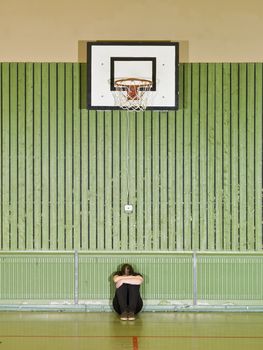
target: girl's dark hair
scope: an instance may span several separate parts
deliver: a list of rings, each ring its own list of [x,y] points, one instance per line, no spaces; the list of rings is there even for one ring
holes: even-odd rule
[[[119,270],[114,273],[113,275],[117,275],[121,276],[126,274],[125,273],[126,268],[128,269],[129,273],[129,275],[138,275],[138,273],[134,272],[134,270],[132,266],[130,264],[126,263],[122,265],[121,265]]]
[[[127,264],[124,264],[121,266],[121,270],[120,271],[122,275],[124,275],[126,271],[126,269],[128,270],[129,274],[129,275],[133,275],[134,273],[133,267],[129,264],[125,263]]]

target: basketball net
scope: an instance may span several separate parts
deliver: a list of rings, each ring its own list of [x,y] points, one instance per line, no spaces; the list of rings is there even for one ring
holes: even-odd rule
[[[136,111],[142,111],[147,108],[151,90],[153,84],[151,80],[136,78],[124,78],[115,80],[114,85],[115,91],[113,91],[113,96],[115,101],[115,105],[125,110]]]

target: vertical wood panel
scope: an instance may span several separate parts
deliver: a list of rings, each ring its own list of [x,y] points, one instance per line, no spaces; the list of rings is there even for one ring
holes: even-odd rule
[[[89,225],[90,221],[89,212],[89,198],[90,194],[89,189],[89,154],[88,131],[88,114],[87,110],[81,109],[81,117],[80,115],[81,121],[81,216],[82,238],[82,250],[89,250]]]
[[[192,72],[191,65],[185,65],[184,92],[184,148],[184,233],[183,231],[184,239],[184,250],[191,250],[192,248],[191,235],[192,237],[192,223],[191,200],[191,121],[191,117],[192,109],[191,111],[192,103],[192,86],[191,88],[192,80]]]
[[[231,234],[230,230],[231,224],[230,198],[231,190],[230,184],[231,170],[231,162],[230,158],[231,148],[231,140],[230,136],[231,134],[230,115],[231,111],[230,100],[230,73],[231,71],[230,64],[224,64],[223,67],[223,121],[222,125],[223,129],[222,133],[223,141],[223,150],[222,148],[223,156],[223,210],[223,249],[226,250],[230,250],[231,244]]]
[[[7,63],[2,63],[2,99],[1,103],[2,117],[2,150],[3,154],[2,161],[2,200],[2,244],[3,250],[9,250],[10,246],[10,209],[9,205],[10,187],[10,177],[9,179],[10,167],[9,161],[10,153],[10,101],[9,103],[10,95],[10,65]]]
[[[33,249],[39,250],[42,248],[41,243],[42,221],[42,159],[42,109],[41,111],[42,85],[41,83],[42,79],[42,68],[41,64],[37,63],[34,66],[34,94],[33,98],[34,114],[34,124],[33,147],[33,178],[34,184],[33,188],[34,216],[33,239]]]
[[[34,78],[33,64],[31,63],[25,65],[26,72],[25,73],[25,87],[26,91],[25,98],[25,128],[26,126],[25,137],[26,142],[25,149],[25,156],[26,168],[25,201],[25,241],[25,245],[24,249],[33,250],[34,213],[34,168],[33,169],[34,162],[34,157],[33,159],[34,151],[34,118],[33,120],[34,106],[33,102],[34,94],[34,87],[33,76]],[[23,235],[23,232],[20,233]]]
[[[168,185],[168,220],[169,244],[168,249],[173,250],[177,249],[182,251],[183,247],[183,235],[179,233],[183,231],[183,188],[182,184],[183,180],[183,142],[182,131],[183,133],[182,122],[183,119],[182,114],[183,109],[181,104],[181,109],[177,113],[171,112],[168,113]],[[177,140],[176,127],[175,127],[177,120],[178,129],[181,131],[178,131],[178,148],[177,145]],[[176,156],[176,150],[181,146],[181,152],[178,152],[180,156]],[[176,189],[177,185],[176,178],[178,179],[178,197],[176,197]],[[183,70],[181,66],[180,75],[181,77],[180,82],[182,85],[182,76]],[[176,173],[178,168],[178,176]]]
[[[73,123],[74,150],[74,157],[73,170],[74,174],[73,193],[73,202],[74,208],[73,215],[74,219],[73,230],[73,241],[74,249],[81,249],[82,244],[81,219],[81,142],[80,121],[80,117],[79,98],[80,94],[79,87],[79,77],[80,73],[78,64],[73,64],[73,74],[72,78],[73,82],[73,107],[72,111]]]
[[[231,229],[231,246],[232,250],[239,250],[239,234],[240,230],[239,225],[239,203],[240,199],[239,174],[239,148],[238,150],[239,142],[239,101],[238,97],[239,87],[239,68],[238,64],[232,64],[231,67],[231,220],[232,224]]]
[[[208,193],[207,197],[208,217],[208,225],[207,250],[215,250],[215,234],[216,230],[215,223],[215,168],[215,82],[216,70],[215,72],[216,64],[212,64],[208,66],[208,110],[207,127],[208,131],[207,150],[208,157],[207,158],[207,179]]]
[[[65,176],[65,129],[65,70],[65,64],[60,63],[58,64],[57,79],[57,99],[58,97],[57,106],[57,142],[58,146],[57,153],[58,151],[57,166],[57,181],[58,185],[57,192],[58,209],[57,218],[57,241],[58,249],[62,250],[66,248],[65,233]]]
[[[121,175],[120,170],[120,113],[114,110],[113,115],[113,122],[112,124],[113,128],[112,132],[113,138],[112,150],[113,174],[113,202],[112,206],[113,214],[113,250],[120,250],[120,229],[121,231],[120,222],[121,201],[120,194],[120,179]]]
[[[104,250],[104,236],[105,228],[104,209],[105,211],[104,202],[104,190],[105,192],[104,185],[104,152],[105,148],[104,141],[104,112],[98,110],[97,115],[97,151],[96,149],[97,157],[97,248],[100,250]]]
[[[49,111],[50,120],[49,133],[49,143],[50,155],[49,164],[50,192],[50,206],[49,204],[50,212],[49,237],[49,249],[54,250],[58,249],[58,243],[57,241],[58,237],[58,224],[57,219],[58,215],[57,198],[58,181],[57,174],[58,171],[57,167],[58,151],[57,146],[58,128],[57,121],[58,123],[57,116],[58,103],[57,86],[58,75],[57,68],[57,64],[53,63],[54,64],[50,64],[49,91],[50,106]]]
[[[153,165],[153,173],[152,177],[153,187],[153,240],[153,250],[160,250],[160,242],[159,238],[160,232],[160,172],[159,147],[160,149],[159,142],[160,142],[159,137],[159,113],[153,111],[153,147],[152,151]]]
[[[152,162],[151,158],[152,152],[152,115],[150,111],[146,111],[145,113],[140,115],[145,118],[144,131],[144,190],[144,214],[143,212],[145,224],[144,230],[144,248],[147,250],[151,250],[153,237],[152,236]]]
[[[200,226],[200,250],[206,250],[208,246],[207,237],[207,223],[208,219],[207,214],[207,203],[208,199],[207,194],[207,164],[208,158],[207,147],[208,139],[207,141],[208,133],[207,134],[208,126],[208,110],[207,106],[208,88],[207,84],[208,80],[208,64],[201,64],[200,71],[200,170],[199,174],[200,178],[199,180],[200,188]]]
[[[250,63],[247,68],[248,72],[247,78],[248,80],[247,87],[248,85],[247,98],[247,161],[247,209],[247,246],[248,250],[253,250],[255,247],[255,221],[254,223],[255,215],[254,217],[255,209],[254,205],[255,199],[255,186],[254,181],[255,167],[254,169],[255,164],[254,155],[255,151],[254,146],[255,130],[254,126],[255,118],[255,77],[254,64]]]
[[[262,75],[263,77],[262,63],[257,63],[255,69],[256,74],[255,78],[256,80],[255,103],[255,119],[254,128],[255,132],[254,147],[255,155],[254,153],[255,171],[254,175],[255,187],[255,250],[262,250],[262,242],[263,244],[262,236],[263,232],[262,231],[262,186],[263,188],[262,177],[262,139],[263,135],[262,124],[262,110],[263,112],[262,99],[263,90],[262,88],[263,82]]]
[[[215,163],[215,202],[216,200],[215,206],[216,210],[215,214],[216,220],[216,250],[222,250],[223,242],[223,215],[222,211],[223,201],[223,85],[222,87],[223,79],[223,65],[221,64],[216,65],[215,98]]]
[[[3,103],[2,93],[3,91],[3,84],[2,63],[0,63],[0,243],[1,251],[3,248],[3,107],[2,109]]]
[[[72,64],[67,64],[66,67],[65,92],[66,103],[65,128],[65,173],[66,191],[65,195],[66,199],[65,216],[65,227],[66,245],[66,249],[73,249],[73,199],[73,169],[73,105],[73,100],[72,102],[73,90],[72,81],[73,77],[72,68]]]
[[[247,163],[247,100],[247,64],[240,64],[239,73],[239,137],[239,180],[240,202],[239,214],[240,226],[240,250],[247,250]]]
[[[129,186],[129,202],[133,205],[134,211],[136,207],[136,195],[135,191],[136,185],[135,173],[136,165],[136,144],[135,125],[136,121],[135,116],[136,113],[130,113],[129,128],[130,132],[129,161],[129,179],[130,177]],[[129,250],[136,250],[137,243],[136,240],[136,218],[134,214],[134,213],[131,215],[129,215]]]
[[[113,165],[112,161],[113,155],[113,149],[112,145],[113,141],[112,136],[113,127],[112,122],[112,112],[105,112],[105,141],[104,139],[105,145],[105,199],[104,203],[105,207],[105,250],[112,250],[113,246],[113,200],[112,196],[113,182]]]
[[[200,69],[200,64],[192,64],[192,114],[191,133],[192,137],[191,150],[191,204],[192,226],[192,249],[197,251],[200,247],[200,228],[199,224],[200,196],[200,186],[199,182],[200,178],[199,173],[199,160],[200,152],[199,148],[200,136],[199,138],[200,130]]]
[[[122,111],[120,114],[120,173],[120,196],[121,200],[120,215],[121,224],[120,231],[120,245],[122,250],[128,250],[128,217],[124,210],[124,206],[128,201],[128,187],[127,164],[127,158],[128,154],[127,151],[128,147],[127,140],[128,139],[127,128],[129,121],[129,115],[127,111]]]
[[[168,203],[167,193],[168,183],[167,178],[168,174],[167,159],[167,141],[168,135],[167,124],[168,112],[161,112],[160,115],[160,250],[167,250],[169,242],[168,240],[169,236],[168,229],[168,210],[167,201]]]
[[[137,224],[137,250],[144,250],[144,234],[145,230],[144,225],[144,214],[143,216],[144,208],[144,118],[144,114],[139,113],[136,117],[137,121],[136,125],[137,129],[137,134],[136,145],[137,143],[136,151],[137,149],[136,156],[137,162],[136,166],[137,198],[136,213],[135,213]]]
[[[97,231],[97,167],[96,144],[97,141],[96,136],[96,127],[97,129],[96,120],[96,111],[90,111],[89,114],[89,173],[90,195],[89,216],[90,220],[89,231],[89,247],[92,251],[97,249],[97,243],[96,239]]]
[[[26,90],[25,92],[26,84],[26,75],[25,69],[26,67],[24,63],[19,63],[18,66],[18,138],[18,169],[17,173],[18,179],[17,181],[18,185],[18,226],[17,235],[18,243],[18,249],[23,250],[25,249],[26,225],[26,155],[26,144],[27,140],[26,127],[26,115],[25,102]]]
[[[18,65],[15,63],[10,63],[10,95],[9,97],[10,109],[9,111],[10,115],[10,166],[9,170],[10,188],[9,196],[10,210],[9,209],[10,216],[10,243],[9,245],[11,250],[18,250],[18,190],[19,192],[18,167],[19,158],[18,149],[18,95],[17,97],[18,89]]]
[[[41,108],[41,154],[41,210],[41,218],[42,223],[40,239],[41,239],[40,244],[41,248],[45,250],[50,250],[50,235],[51,231],[50,222],[50,159],[51,156],[50,151],[50,93],[49,89],[50,79],[50,66],[47,62],[42,64],[41,79],[41,102],[40,100]]]

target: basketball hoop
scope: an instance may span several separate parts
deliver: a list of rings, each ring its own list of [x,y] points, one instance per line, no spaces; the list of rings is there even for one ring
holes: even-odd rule
[[[137,111],[142,111],[146,109],[148,104],[148,101],[153,83],[151,80],[138,78],[124,78],[120,79],[115,79],[114,84],[115,91],[113,91],[114,101],[115,99],[115,105],[121,108],[126,110]]]

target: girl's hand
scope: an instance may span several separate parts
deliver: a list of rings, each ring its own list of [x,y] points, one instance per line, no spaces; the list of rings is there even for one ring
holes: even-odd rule
[[[119,288],[123,283],[122,279],[121,281],[120,279],[116,284],[116,288]]]

